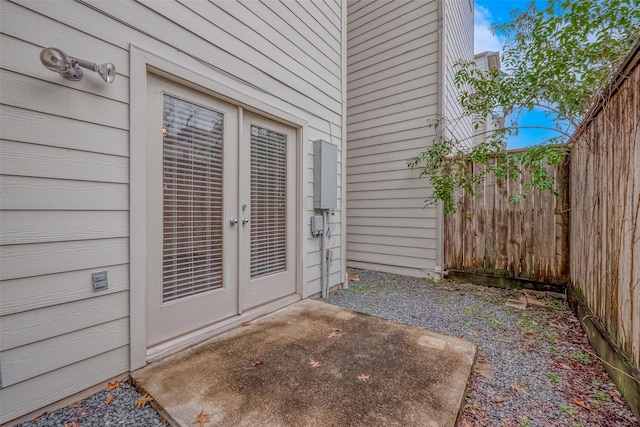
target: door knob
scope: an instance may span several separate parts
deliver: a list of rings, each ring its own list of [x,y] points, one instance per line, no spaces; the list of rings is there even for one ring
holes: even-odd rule
[[[243,218],[242,219],[242,224],[244,225],[248,223],[249,222],[249,218],[245,218],[247,217]]]
[[[231,225],[236,225],[238,223],[238,219],[236,218],[231,218],[229,221]]]

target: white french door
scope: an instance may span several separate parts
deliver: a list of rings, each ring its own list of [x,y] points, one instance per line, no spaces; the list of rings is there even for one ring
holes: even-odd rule
[[[244,111],[239,107],[169,81],[148,75],[148,126],[146,175],[147,191],[147,285],[147,347],[152,346],[197,330],[252,308],[295,292],[295,164],[296,134],[295,129]]]
[[[293,128],[248,112],[243,113],[243,141],[240,158],[241,170],[249,172],[248,176],[243,173],[241,197],[241,203],[244,210],[240,247],[241,260],[240,274],[242,309],[246,310],[295,292],[295,272],[296,254],[295,235],[296,133]]]

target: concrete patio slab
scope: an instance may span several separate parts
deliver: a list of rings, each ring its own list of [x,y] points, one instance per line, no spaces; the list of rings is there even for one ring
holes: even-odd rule
[[[476,352],[475,345],[461,339],[435,334],[420,328],[399,324],[309,299],[304,300],[198,346],[148,366],[132,375],[138,384],[152,395],[169,421],[178,426],[193,426],[202,410],[208,417],[207,426],[454,426],[464,398],[465,389]]]

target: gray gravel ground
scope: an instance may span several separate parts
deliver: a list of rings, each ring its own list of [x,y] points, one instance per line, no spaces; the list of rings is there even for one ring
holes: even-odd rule
[[[349,289],[331,293],[326,302],[395,321],[426,328],[433,332],[462,337],[479,345],[479,354],[470,383],[464,410],[460,418],[459,426],[571,426],[639,426],[633,414],[595,356],[577,319],[563,301],[554,299],[544,300],[530,299],[540,305],[532,305],[524,311],[505,306],[505,300],[523,295],[521,291],[491,288],[445,281],[433,281],[370,271],[352,270],[349,276],[359,276],[359,281],[351,282]]]
[[[134,402],[142,396],[127,382],[119,387],[109,391],[101,391],[81,401],[50,413],[43,414],[33,421],[23,423],[20,427],[95,427],[114,426],[164,427],[168,425],[149,404],[137,409]],[[112,401],[107,406],[106,402],[110,395],[114,396]]]
[[[471,378],[464,409],[459,422],[459,427],[478,426],[567,426],[571,427],[590,426],[639,426],[630,410],[596,358],[576,318],[561,300],[538,301],[547,306],[530,308],[525,311],[504,307],[507,299],[520,296],[523,292],[447,282],[440,282],[368,271],[352,270],[349,275],[359,275],[359,281],[352,282],[349,289],[332,292],[326,302],[392,320],[426,328],[434,332],[462,337],[479,345],[479,355]],[[35,421],[24,423],[21,427],[37,427],[162,426],[167,424],[149,404],[140,409],[135,409],[135,402],[141,395],[127,383],[111,391],[102,391],[76,404],[41,416]],[[109,405],[104,404],[111,393],[115,397]]]

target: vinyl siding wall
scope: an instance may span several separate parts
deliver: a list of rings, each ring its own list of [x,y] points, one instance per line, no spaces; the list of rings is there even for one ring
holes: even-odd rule
[[[485,118],[484,123],[479,123],[477,128],[474,127],[474,133],[473,144],[476,145],[484,141],[489,136],[489,132],[498,129],[499,125],[493,117],[490,115]],[[499,69],[499,56],[498,52],[491,52],[487,51],[474,56],[474,59],[477,69],[483,71],[490,71],[489,56],[493,56],[496,57],[496,61]]]
[[[473,141],[474,145],[480,143],[484,141],[486,137],[486,133],[490,126],[489,117],[487,117],[487,121],[483,123],[479,124],[477,129],[474,129],[474,136]],[[474,61],[478,70],[485,71],[489,71],[489,66],[487,56],[488,51],[481,54],[475,55]]]
[[[343,127],[343,85],[342,6],[338,0],[292,2],[227,2],[89,1],[85,4],[73,1],[1,0],[1,119],[2,155],[0,295],[0,354],[2,386],[0,393],[0,422],[6,422],[130,370],[129,290],[144,283],[129,283],[130,259],[129,198],[130,168],[129,159],[130,43],[274,106],[291,112],[308,121],[301,144],[304,197],[300,221],[307,225],[313,212],[312,140],[323,138],[338,145],[341,159]],[[93,73],[86,70],[84,80],[72,83],[45,69],[39,62],[39,50],[49,46],[59,47],[74,56],[97,62],[114,62],[119,73],[113,85],[106,85]],[[320,241],[305,233],[300,251],[303,258],[303,297],[320,291]],[[342,188],[338,188],[338,210],[331,217],[330,248],[334,249],[329,285],[343,282],[341,203]],[[107,270],[110,289],[96,293],[92,292],[91,272]]]
[[[433,139],[433,129],[427,128],[427,120],[438,112],[438,91],[439,1],[360,0],[348,2],[347,121],[347,266],[381,270],[421,276],[429,274],[421,269],[435,268],[437,213],[434,207],[422,208],[430,190],[427,181],[418,177],[418,173],[407,168],[406,160],[422,151]]]
[[[445,118],[455,125],[448,127],[448,136],[457,139],[463,147],[470,147],[473,143],[473,130],[471,117],[467,116],[461,119],[462,115],[462,109],[457,101],[459,93],[454,83],[454,78],[456,71],[455,65],[459,60],[474,61],[473,42],[473,10],[474,4],[473,0],[443,0],[444,14],[444,54],[443,110]]]

